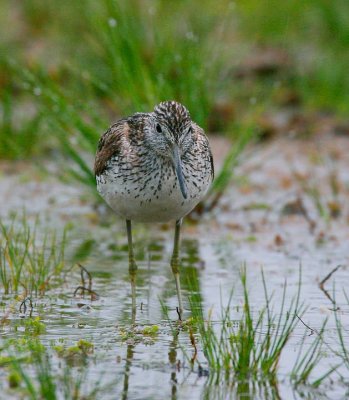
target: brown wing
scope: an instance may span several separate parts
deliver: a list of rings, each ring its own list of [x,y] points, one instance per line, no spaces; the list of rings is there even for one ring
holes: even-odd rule
[[[107,168],[107,164],[111,157],[118,154],[120,150],[122,142],[122,138],[126,136],[127,138],[129,131],[129,125],[126,119],[123,119],[118,121],[109,128],[101,137],[99,141],[95,160],[94,169],[95,175],[98,176],[102,174],[105,170]]]

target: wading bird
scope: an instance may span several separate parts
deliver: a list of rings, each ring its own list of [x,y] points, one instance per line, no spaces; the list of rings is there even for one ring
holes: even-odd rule
[[[179,307],[179,315],[183,313],[183,305],[180,286],[180,276],[179,247],[182,218],[190,212],[204,197],[213,179],[214,174],[213,159],[208,140],[202,128],[192,121],[188,110],[180,103],[173,101],[165,101],[155,106],[154,111],[149,113],[137,113],[116,122],[101,137],[98,144],[94,168],[97,184],[97,190],[111,208],[121,217],[126,220],[129,254],[129,269],[132,297],[132,315],[134,320],[136,312],[136,278],[137,266],[133,251],[131,221],[140,222],[162,222],[175,221],[174,243],[171,266],[175,278]]]

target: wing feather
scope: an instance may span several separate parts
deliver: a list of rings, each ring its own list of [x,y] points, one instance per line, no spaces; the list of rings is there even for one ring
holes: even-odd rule
[[[103,134],[99,140],[98,145],[94,166],[94,172],[96,176],[103,174],[107,167],[110,158],[120,153],[123,140],[122,139],[128,136],[130,127],[126,119],[121,119],[114,124]]]

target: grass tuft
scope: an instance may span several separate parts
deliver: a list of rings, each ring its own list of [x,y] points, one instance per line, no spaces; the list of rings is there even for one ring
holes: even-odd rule
[[[64,230],[62,237],[58,239],[55,232],[51,233],[46,232],[39,234],[38,229],[38,220],[32,228],[28,226],[25,215],[20,220],[13,218],[10,224],[6,224],[0,220],[0,276],[1,288],[4,294],[19,293],[20,289],[24,289],[25,296],[34,295],[36,296],[45,294],[47,290],[58,285],[62,282],[62,275],[65,270],[64,254],[66,238],[66,231]]]
[[[16,390],[27,398],[32,400],[43,399],[47,399],[54,400],[63,398],[69,400],[88,399],[90,400],[98,398],[97,394],[101,391],[98,384],[90,390],[86,376],[87,370],[83,369],[77,370],[72,367],[65,361],[62,370],[53,365],[48,351],[42,344],[39,349],[37,343],[28,342],[28,349],[32,365],[27,365],[15,358],[12,359],[11,366],[12,374],[16,375]]]
[[[219,330],[210,318],[205,320],[200,300],[196,291],[194,290],[190,301],[193,319],[197,325],[204,356],[208,363],[210,374],[210,382],[217,384],[223,380],[229,383],[237,382],[264,381],[273,386],[277,384],[280,359],[287,345],[299,322],[299,318],[305,311],[305,307],[300,301],[301,278],[299,282],[298,291],[288,304],[286,304],[287,283],[285,283],[280,303],[280,307],[275,311],[272,306],[272,298],[268,293],[263,271],[262,276],[264,290],[265,306],[255,314],[251,306],[247,286],[246,272],[244,268],[240,275],[243,292],[243,304],[240,320],[231,320],[232,294],[229,299],[228,304],[222,311]],[[311,381],[311,377],[319,361],[322,357],[321,347],[322,343],[322,334],[326,324],[326,320],[322,329],[316,337],[310,347],[304,352],[301,345],[296,362],[290,370],[289,375],[290,380],[294,386],[304,383],[316,387],[336,369],[331,367],[328,373],[315,381]]]

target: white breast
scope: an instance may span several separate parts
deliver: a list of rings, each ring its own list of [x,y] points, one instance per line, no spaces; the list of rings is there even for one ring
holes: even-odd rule
[[[177,220],[183,217],[191,211],[202,199],[205,195],[211,182],[211,177],[208,173],[201,177],[200,183],[193,184],[189,178],[186,182],[188,193],[188,198],[184,199],[179,187],[176,176],[172,174],[161,180],[161,189],[154,195],[152,190],[159,180],[148,182],[142,190],[144,180],[135,182],[131,180],[125,182],[110,171],[104,175],[97,178],[97,190],[111,208],[122,218],[140,222],[166,222],[172,220]]]

